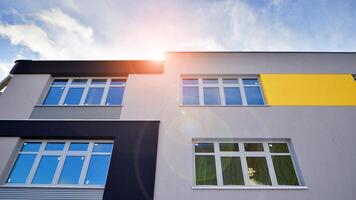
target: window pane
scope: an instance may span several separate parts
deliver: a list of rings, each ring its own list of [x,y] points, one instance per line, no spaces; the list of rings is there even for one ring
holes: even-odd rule
[[[218,79],[203,79],[203,84],[218,84]]]
[[[112,150],[113,144],[111,143],[95,143],[94,146],[93,152],[112,152]]]
[[[47,95],[43,103],[45,105],[57,105],[59,102],[64,90],[64,87],[51,87],[49,90]]]
[[[198,85],[198,79],[183,79],[183,85]]]
[[[248,105],[263,105],[264,103],[262,95],[259,87],[244,87],[246,95],[246,97]]]
[[[34,184],[51,184],[52,180],[58,164],[60,156],[42,156],[41,160],[39,164],[33,179],[32,182]]]
[[[240,157],[221,157],[221,161],[223,178],[223,184],[226,185],[244,185],[243,175],[242,170],[241,164]]]
[[[299,185],[299,184],[294,168],[293,163],[290,156],[272,156],[272,159],[277,179],[279,185]]]
[[[124,87],[110,87],[109,90],[106,102],[106,105],[121,105],[122,103],[123,96],[124,92]]]
[[[243,84],[246,85],[259,85],[258,80],[256,79],[243,79]]]
[[[39,149],[41,145],[41,142],[25,142],[22,147],[21,150],[21,152],[38,152]]]
[[[196,143],[195,146],[195,152],[198,153],[214,153],[214,147],[213,143]]]
[[[289,153],[288,145],[285,143],[270,143],[268,144],[269,146],[270,152],[273,153]]]
[[[245,152],[246,151],[264,151],[263,144],[261,143],[244,143]]]
[[[183,87],[183,104],[186,105],[199,105],[199,91],[198,87]]]
[[[215,159],[213,155],[199,155],[195,156],[195,165],[196,181],[196,185],[217,185],[216,170],[215,163]]]
[[[69,79],[55,79],[54,81],[53,79],[52,85],[62,85],[62,86],[67,84],[68,80]]]
[[[271,185],[271,182],[267,164],[266,159],[267,158],[261,157],[246,157],[248,168],[249,184],[252,185]]]
[[[223,84],[238,84],[238,79],[223,79]]]
[[[71,143],[69,149],[69,151],[87,151],[88,147],[88,143]]]
[[[103,185],[105,184],[108,170],[109,167],[110,157],[109,155],[92,155],[91,157],[89,166],[85,180],[85,184],[96,185]]]
[[[219,144],[220,150],[221,151],[239,151],[238,143],[221,143]]]
[[[92,84],[106,84],[107,80],[108,79],[93,79],[91,83]]]
[[[64,103],[66,105],[78,105],[80,102],[84,89],[85,88],[70,88],[67,95],[65,100]]]
[[[87,95],[85,102],[85,104],[96,105],[100,104],[101,103],[102,95],[103,97],[104,88],[90,88]]]
[[[36,154],[22,154],[18,155],[17,159],[13,167],[9,177],[7,181],[7,183],[25,183],[30,171],[34,161],[36,157]]]
[[[224,87],[225,98],[226,100],[226,105],[242,105],[242,100],[240,90],[238,87]]]
[[[73,79],[72,84],[86,84],[87,83],[87,79]]]
[[[220,105],[220,99],[219,88],[217,87],[204,87],[204,104],[207,105]]]
[[[64,143],[60,143],[50,142],[52,143],[47,143],[46,148],[45,146],[45,150],[50,151],[62,151],[64,147]]]
[[[112,85],[125,85],[126,83],[126,79],[112,79],[111,84]]]
[[[78,184],[78,183],[82,169],[82,168],[85,158],[84,156],[67,156],[58,182],[60,184]]]

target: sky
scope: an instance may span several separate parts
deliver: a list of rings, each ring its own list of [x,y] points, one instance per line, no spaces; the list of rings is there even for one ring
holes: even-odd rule
[[[126,59],[164,59],[164,51],[356,51],[356,0],[168,0],[62,0],[0,0],[0,79],[5,77],[17,59],[27,59],[64,60],[79,59],[92,60],[109,59],[113,60]]]

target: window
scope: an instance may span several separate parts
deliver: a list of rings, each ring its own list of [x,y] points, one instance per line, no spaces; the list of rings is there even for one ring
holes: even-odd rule
[[[60,141],[49,140],[45,141],[35,140],[31,140],[23,143],[6,183],[14,185],[16,184],[47,185],[79,185],[83,186],[88,185],[102,186],[105,185],[107,175],[110,161],[113,144],[111,141]]]
[[[43,102],[43,105],[62,105],[66,106],[81,105],[89,106],[90,105],[122,105],[122,101],[125,88],[126,84],[126,79],[122,78],[57,78],[53,80],[46,97]]]
[[[243,141],[232,140],[228,141],[217,142],[203,141],[193,142],[194,154],[195,186],[216,186],[220,187],[233,186],[237,187],[266,186],[274,186],[278,187],[285,186],[301,186],[290,150],[288,141]]]
[[[221,105],[225,106],[242,105],[264,105],[264,101],[258,78],[254,77],[249,78],[248,77],[244,78],[182,78],[183,102],[182,100],[183,105]]]

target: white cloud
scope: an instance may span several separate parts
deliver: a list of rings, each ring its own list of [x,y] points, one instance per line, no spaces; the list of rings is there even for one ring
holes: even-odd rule
[[[6,76],[13,65],[14,64],[0,61],[0,81],[2,81],[5,76]]]
[[[212,1],[184,2],[178,1],[172,2],[162,1],[153,5],[152,2],[143,2],[139,6],[131,1],[104,1],[104,3],[98,4],[90,0],[86,1],[70,1],[70,6],[60,3],[54,8],[37,11],[32,24],[14,25],[0,25],[0,34],[9,38],[14,45],[20,44],[39,54],[41,59],[146,59],[160,57],[163,51],[175,51],[194,50],[198,51],[217,50],[290,50],[294,48],[293,33],[276,19],[272,22],[265,19],[242,1]],[[273,0],[278,6],[284,0]],[[80,16],[80,20],[73,16]],[[83,25],[84,20],[88,25]]]
[[[9,38],[10,42],[15,45],[23,45],[27,47],[31,50],[40,54],[42,57],[47,58],[55,57],[55,53],[56,51],[53,46],[53,42],[49,39],[46,32],[40,28],[35,25],[1,25],[0,23],[0,35]]]
[[[59,9],[49,9],[51,10],[47,10],[41,11],[38,15],[39,19],[48,24],[49,25],[62,29],[62,31],[66,31],[71,32],[75,34],[80,35],[81,39],[83,39],[83,42],[90,42],[92,41],[93,31],[90,27],[85,26],[81,24],[76,20],[68,15],[64,13]]]

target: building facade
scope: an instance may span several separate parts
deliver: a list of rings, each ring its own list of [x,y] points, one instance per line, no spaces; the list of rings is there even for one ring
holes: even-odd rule
[[[17,61],[10,74],[1,84],[3,91],[0,98],[0,199],[152,199],[156,200],[177,199],[301,199],[351,199],[355,196],[356,176],[354,172],[356,164],[356,149],[353,143],[356,139],[354,124],[356,120],[356,53],[260,52],[168,52],[165,61]]]

